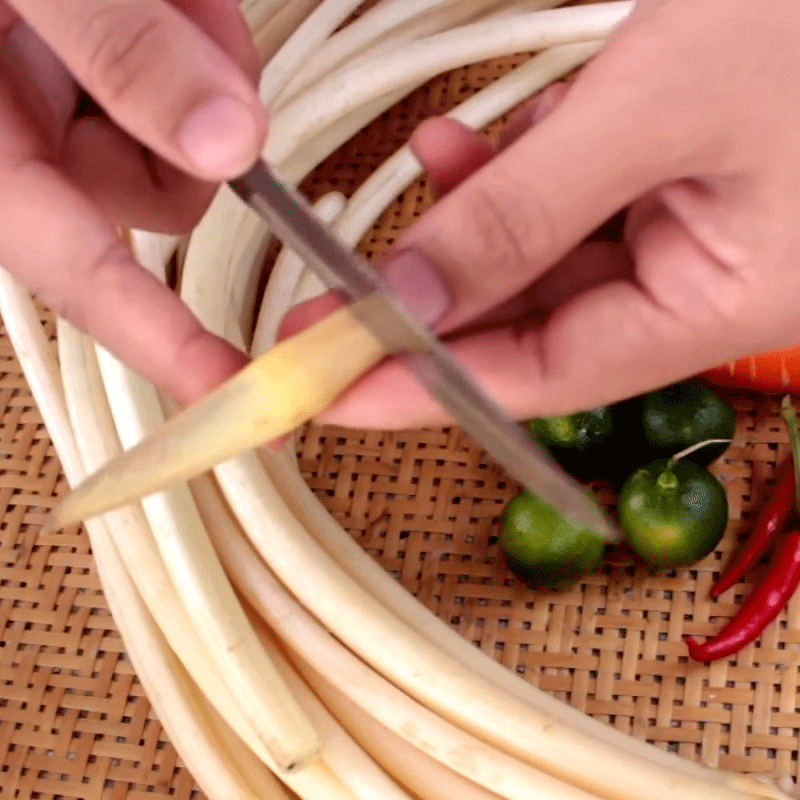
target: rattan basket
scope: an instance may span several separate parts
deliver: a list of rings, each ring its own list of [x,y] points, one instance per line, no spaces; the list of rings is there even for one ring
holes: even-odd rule
[[[496,553],[496,517],[517,488],[458,428],[390,432],[305,425],[295,439],[296,469],[308,488],[327,510],[332,528],[340,528],[419,601],[420,614],[438,617],[480,650],[525,681],[608,726],[693,762],[737,773],[793,780],[798,776],[800,657],[800,596],[758,640],[734,657],[707,666],[688,661],[682,635],[709,635],[731,617],[750,585],[745,581],[716,601],[707,599],[711,581],[749,527],[752,516],[772,487],[774,469],[790,452],[775,396],[728,392],[737,415],[736,440],[712,468],[727,489],[731,521],[718,550],[694,567],[661,574],[648,570],[619,548],[586,581],[563,592],[533,591],[515,581]],[[153,709],[128,653],[135,647],[123,609],[110,614],[107,575],[83,527],[54,533],[43,528],[47,511],[67,489],[61,462],[70,455],[57,448],[62,400],[55,321],[4,274],[0,293],[6,328],[0,341],[4,368],[0,374],[3,520],[0,536],[0,799],[202,797],[219,798],[184,766],[195,756],[191,739],[180,727],[168,734]],[[419,119],[446,112],[529,59],[526,55],[485,60],[434,78],[378,116],[317,166],[304,182],[306,193],[315,198],[334,190],[350,196],[403,144]],[[266,301],[286,304],[309,290],[304,272],[275,287],[275,253],[236,239],[242,228],[232,231],[228,248],[255,251],[262,269],[231,284],[238,320],[253,329],[247,298],[259,299],[267,275]],[[405,187],[360,242],[369,256],[380,254],[431,201],[422,177]],[[602,502],[613,505],[611,485],[596,481],[590,487]],[[441,798],[461,796],[456,781],[439,789]],[[281,796],[264,784],[257,796],[270,800]]]

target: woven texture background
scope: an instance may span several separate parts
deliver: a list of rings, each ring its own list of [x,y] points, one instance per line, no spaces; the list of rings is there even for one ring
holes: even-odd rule
[[[706,666],[687,662],[682,634],[712,634],[733,614],[749,585],[744,582],[713,604],[707,599],[710,583],[770,489],[773,469],[790,452],[774,398],[737,393],[729,396],[739,417],[736,441],[714,468],[728,491],[732,521],[719,550],[693,569],[656,575],[617,551],[584,584],[562,592],[534,592],[517,585],[496,556],[496,517],[517,488],[460,431],[448,429],[392,433],[306,426],[297,438],[300,464],[310,486],[347,530],[429,608],[510,669],[579,708],[623,730],[694,759],[734,770],[797,775],[800,596],[758,642],[731,660]],[[7,338],[0,334],[0,513],[0,800],[43,798],[186,798],[201,795],[165,737],[132,670],[100,590],[86,535],[80,528],[55,535],[40,531],[45,512],[66,488],[57,459]],[[312,196],[334,187],[348,194],[407,137],[418,119],[442,111],[509,68],[513,58],[461,70],[436,80],[377,121],[318,169],[304,187]],[[362,245],[366,253],[377,254],[431,201],[423,180],[411,187],[383,217]],[[601,482],[591,487],[603,501],[613,503],[611,488]]]

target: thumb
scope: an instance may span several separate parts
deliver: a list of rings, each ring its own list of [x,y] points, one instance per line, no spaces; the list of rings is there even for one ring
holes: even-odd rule
[[[208,180],[222,180],[243,172],[256,159],[264,139],[266,127],[265,115],[251,81],[215,41],[166,0],[114,3],[103,0],[74,0],[68,6],[48,0],[10,0],[9,4],[45,40],[79,82],[117,124],[148,147],[183,170]]]
[[[669,113],[646,102],[652,87],[632,87],[630,79],[625,80],[612,46],[584,68],[556,109],[447,194],[400,237],[394,252],[403,253],[406,265],[418,260],[424,275],[436,268],[452,299],[452,307],[437,327],[441,331],[456,329],[512,297],[548,270],[602,223],[647,191],[682,174],[688,162],[681,154],[676,126],[653,116]],[[648,114],[646,135],[640,135],[643,114]]]

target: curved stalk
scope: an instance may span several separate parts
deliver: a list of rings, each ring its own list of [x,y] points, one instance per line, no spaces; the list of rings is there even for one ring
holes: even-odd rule
[[[632,6],[627,0],[514,15],[499,19],[490,19],[443,33],[378,56],[354,67],[345,67],[328,76],[280,111],[271,122],[272,136],[265,149],[267,160],[279,164],[303,142],[356,109],[383,96],[393,94],[415,82],[419,84],[445,71],[509,53],[539,50],[565,43],[602,39],[627,16]]]

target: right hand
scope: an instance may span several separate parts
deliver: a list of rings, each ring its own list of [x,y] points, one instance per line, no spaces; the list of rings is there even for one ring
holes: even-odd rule
[[[245,171],[257,158],[266,135],[266,115],[255,90],[260,67],[251,38],[235,0],[71,0],[0,0],[0,263],[56,313],[68,319],[181,402],[189,403],[244,365],[247,356],[204,329],[177,296],[142,268],[118,236],[118,228],[129,227],[183,233],[193,226],[214,194],[214,186]],[[78,114],[82,88],[104,113]]]
[[[427,302],[440,316],[435,328],[466,368],[517,419],[565,414],[607,404],[669,384],[744,355],[798,344],[800,297],[800,129],[796,123],[800,109],[800,4],[795,0],[638,0],[631,14],[610,36],[599,54],[583,68],[547,114],[541,114],[507,146],[495,152],[479,137],[450,120],[430,120],[414,134],[415,151],[443,197],[399,236],[383,265],[390,283],[417,310]],[[419,427],[448,421],[441,409],[397,358],[368,373],[317,421],[363,428]],[[598,241],[588,236],[624,211],[622,240]],[[308,323],[326,309],[310,304],[289,316],[284,332]]]

